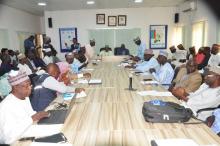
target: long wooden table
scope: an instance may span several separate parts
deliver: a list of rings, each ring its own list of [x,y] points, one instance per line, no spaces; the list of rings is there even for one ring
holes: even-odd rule
[[[99,62],[97,66],[89,66],[89,68],[96,68],[92,73],[92,78],[102,79],[102,85],[79,85],[86,89],[87,97],[80,99],[76,99],[68,118],[65,122],[62,131],[67,138],[69,142],[76,146],[109,146],[107,145],[116,146],[150,146],[150,141],[154,139],[179,138],[187,138],[192,139],[197,143],[201,145],[209,145],[211,144],[220,145],[220,138],[216,135],[204,124],[185,124],[179,123],[171,124],[149,123],[145,121],[142,115],[142,107],[144,102],[155,99],[161,99],[167,101],[180,102],[173,97],[157,97],[149,96],[143,97],[134,92],[129,91],[124,89],[128,87],[128,80],[129,70],[117,66],[119,62],[112,62],[111,59],[103,59],[103,62]],[[153,89],[158,90],[165,90],[159,86],[146,86],[140,84],[141,77],[137,76],[133,76],[133,87],[140,91]],[[20,142],[15,145],[27,145],[29,144]],[[195,120],[190,120],[191,122],[195,122]]]

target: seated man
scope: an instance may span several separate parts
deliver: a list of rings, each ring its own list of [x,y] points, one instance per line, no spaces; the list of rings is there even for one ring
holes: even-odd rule
[[[50,48],[47,48],[43,49],[44,56],[43,60],[47,66],[49,63],[53,63],[52,50]]]
[[[118,55],[129,55],[129,51],[127,48],[126,49],[124,44],[121,44],[121,47],[115,48],[115,53],[113,54]]]
[[[172,54],[171,62],[172,61],[177,60],[176,56],[176,52],[177,48],[176,50],[175,46],[171,46],[169,49]]]
[[[66,60],[65,64],[66,64],[68,65],[63,65],[67,67],[65,70],[67,71],[63,71],[63,72],[70,71],[70,79],[72,80],[83,77],[88,78],[92,77],[91,76],[91,74],[89,73],[79,74],[81,73],[75,73],[78,72],[78,69],[79,71],[81,66],[75,65],[78,63],[73,61],[75,60],[75,59],[73,54],[71,53],[69,53],[65,55]]]
[[[62,93],[71,92],[80,93],[80,92],[85,89],[71,87],[67,86],[62,82],[60,82],[57,80],[60,75],[60,71],[58,65],[52,63],[48,65],[46,71],[48,72],[34,78],[34,84],[33,91],[31,95],[31,103],[34,110],[39,111],[44,110],[57,96],[57,92]]]
[[[176,47],[180,50],[177,51],[178,59],[177,60],[182,63],[186,62],[187,51],[185,49],[182,44],[180,44]]]
[[[152,68],[149,70],[157,81],[167,86],[167,85],[171,84],[172,78],[173,80],[174,72],[174,71],[172,67],[168,61],[167,62],[168,53],[164,51],[160,51],[159,56],[158,54],[157,60],[160,65],[160,67],[158,71],[157,72],[155,68]]]
[[[2,62],[0,68],[0,76],[4,75],[6,73],[10,72],[12,70],[17,70],[19,69],[15,66],[11,64],[11,59],[9,55],[7,54],[6,54],[2,56]]]
[[[19,62],[18,66],[19,70],[23,71],[21,72],[26,72],[27,75],[29,75],[33,74],[32,70],[31,70],[27,64],[26,65],[27,60],[25,56],[26,55],[24,55],[20,53],[17,57]]]
[[[211,127],[212,131],[215,132],[219,137],[220,135],[220,108],[216,108],[218,109],[214,110],[213,115],[207,118],[206,122],[209,127]]]
[[[208,64],[211,54],[210,53],[210,47],[204,47],[204,49],[203,53],[205,56],[205,57],[201,63],[199,65],[198,63],[198,68],[199,70],[203,70]]]
[[[154,55],[152,50],[150,49],[146,49],[144,53],[144,62],[141,63],[136,65],[135,71],[136,70],[141,72],[145,72],[149,71],[150,68],[156,68],[154,69],[158,70],[160,65],[159,64],[157,60],[153,57]]]
[[[105,45],[105,47],[100,49],[100,51],[99,55],[102,56],[113,56],[113,53],[111,48],[107,45]]]
[[[46,68],[46,65],[42,59],[38,57],[35,51],[33,50],[34,51],[29,51],[27,55],[27,62],[26,63],[32,71],[32,72],[36,72],[37,70],[37,68]]]
[[[213,44],[212,48],[211,49],[211,56],[208,63],[208,66],[212,67],[215,66],[220,66],[220,53],[219,55],[220,49],[220,45],[216,44]]]
[[[37,113],[32,109],[28,95],[29,96],[31,92],[31,86],[30,81],[26,73],[19,71],[10,71],[8,80],[12,87],[12,92],[4,99],[0,105],[0,144],[11,144],[22,136],[22,134],[30,128],[33,122],[37,121],[45,117],[49,117],[47,112],[39,112]]]
[[[193,46],[189,48],[189,51],[187,55],[187,60],[192,59],[190,58],[195,58],[196,55],[195,46]]]
[[[211,71],[205,78],[205,83],[202,84],[199,89],[194,92],[195,93],[185,94],[181,87],[180,89],[177,88],[173,94],[173,95],[184,101],[184,106],[190,108],[196,116],[200,119],[205,121],[207,117],[211,116],[212,115],[212,111],[206,111],[200,112],[197,116],[197,113],[196,112],[201,109],[209,108],[213,108],[218,106],[220,102],[220,72],[218,71],[213,72]]]
[[[188,94],[195,91],[200,87],[202,80],[201,74],[198,72],[197,68],[197,64],[195,60],[193,59],[191,59],[187,62],[186,67],[184,67],[180,68],[180,70],[177,75],[177,77],[173,80],[172,84],[169,89],[169,91],[174,92],[175,92],[176,87],[181,88]]]

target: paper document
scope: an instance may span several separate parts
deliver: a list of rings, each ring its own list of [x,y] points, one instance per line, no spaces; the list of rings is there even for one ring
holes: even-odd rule
[[[100,79],[91,79],[89,82],[89,84],[101,84],[102,82],[102,80]]]
[[[155,141],[157,145],[158,146],[200,146],[193,141],[194,140],[188,139],[162,139],[160,140],[155,140]]]
[[[64,124],[54,124],[50,125],[32,125],[26,130],[28,131],[25,131],[21,138],[24,137],[42,137],[52,135],[60,132],[63,125]]]
[[[140,80],[141,84],[145,85],[158,84],[160,83],[157,81],[153,81],[155,80],[151,81],[141,81]]]
[[[155,96],[168,96],[168,97],[172,96],[172,93],[167,91],[168,92],[161,92],[153,90],[149,90],[151,91],[140,91],[136,93],[142,96],[148,96],[146,95]]]
[[[95,69],[91,68],[86,68],[82,69],[82,71],[93,71]]]
[[[72,146],[72,144],[66,143],[52,143],[38,142],[33,142],[32,141],[31,146]]]
[[[117,66],[121,67],[129,66],[129,63],[122,63]]]
[[[83,91],[79,92],[81,93],[77,93],[76,98],[82,98],[87,96],[85,92]]]
[[[102,80],[100,79],[90,79],[88,83],[88,80],[84,79],[81,80],[78,80],[78,83],[81,84],[101,84],[102,82]]]
[[[71,100],[75,95],[75,93],[64,93],[63,96],[64,100]]]

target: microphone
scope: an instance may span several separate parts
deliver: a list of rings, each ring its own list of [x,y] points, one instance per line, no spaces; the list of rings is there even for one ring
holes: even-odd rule
[[[132,86],[132,78],[133,80],[132,76],[133,78],[132,73],[130,73],[129,76],[129,87],[128,88],[124,88],[126,89],[124,90],[135,91],[138,89],[134,89]]]
[[[129,88],[127,89],[132,90],[133,89],[132,86],[132,74],[129,74]]]

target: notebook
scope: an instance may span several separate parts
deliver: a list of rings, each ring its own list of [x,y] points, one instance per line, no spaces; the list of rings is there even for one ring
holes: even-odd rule
[[[38,124],[62,124],[66,121],[65,120],[68,116],[71,110],[73,105],[74,105],[74,101],[73,99],[75,98],[73,98],[70,103],[70,105],[68,109],[69,110],[64,109],[60,110],[50,110],[49,113],[50,111],[50,116],[46,118],[44,118],[38,121]]]

